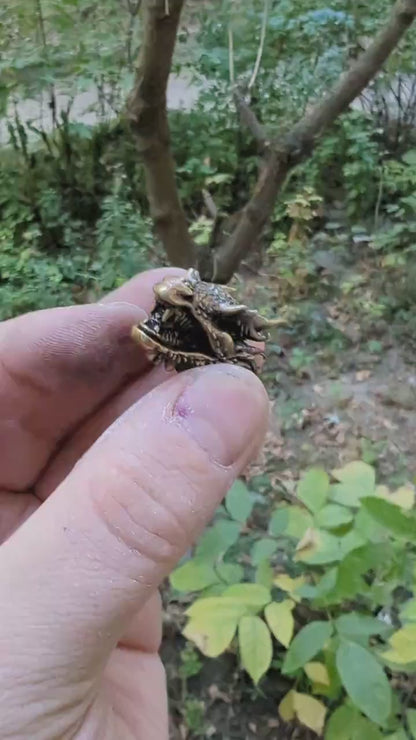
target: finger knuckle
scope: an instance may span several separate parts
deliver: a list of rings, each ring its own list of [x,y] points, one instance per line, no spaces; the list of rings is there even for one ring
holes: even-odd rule
[[[95,492],[94,503],[99,516],[104,522],[107,529],[124,546],[132,553],[140,558],[154,563],[170,565],[178,560],[188,545],[189,539],[192,535],[185,523],[174,496],[170,496],[169,481],[175,472],[165,465],[162,473],[159,460],[157,477],[151,460],[144,462],[133,455],[125,455],[123,461],[118,461],[115,473],[117,485],[109,485],[107,480],[104,492]],[[182,479],[185,488],[192,484]]]

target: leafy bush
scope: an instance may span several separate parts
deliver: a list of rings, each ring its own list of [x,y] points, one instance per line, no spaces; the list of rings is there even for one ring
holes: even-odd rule
[[[101,216],[96,224],[96,259],[93,265],[95,271],[99,270],[99,282],[102,289],[107,291],[118,287],[135,274],[144,270],[148,265],[148,256],[152,243],[152,229],[150,220],[142,216],[140,212],[127,197],[128,193],[123,185],[123,178],[117,178],[114,183],[112,193],[103,199]]]
[[[401,160],[386,160],[381,173],[381,195],[384,199],[385,211],[390,220],[390,228],[384,228],[375,234],[373,242],[374,248],[383,252],[393,251],[399,246],[403,252],[408,248],[414,252],[414,236],[416,232],[416,149],[411,149],[402,156]]]
[[[211,527],[205,532],[192,557],[180,565],[170,578],[173,590],[200,594],[186,611],[187,621],[183,634],[211,659],[228,650],[238,650],[242,666],[256,685],[271,669],[277,669],[293,683],[289,692],[280,700],[279,713],[284,721],[296,720],[320,734],[325,726],[326,739],[399,737],[408,730],[415,738],[416,708],[412,708],[411,674],[416,670],[416,520],[414,487],[409,484],[392,491],[385,485],[377,485],[373,466],[358,460],[328,474],[322,469],[308,470],[295,487],[284,490],[284,498],[270,515],[266,531],[254,526],[253,507],[264,507],[264,500],[240,480],[231,488]]]
[[[129,189],[124,180],[116,177],[110,193],[102,199],[95,226],[71,215],[66,209],[60,192],[48,186],[48,182],[38,183],[36,206],[32,208],[9,195],[0,202],[4,219],[0,229],[0,321],[31,310],[86,301],[116,287],[151,264],[153,256],[153,239],[150,221],[132,201]],[[0,184],[5,189],[6,177]]]

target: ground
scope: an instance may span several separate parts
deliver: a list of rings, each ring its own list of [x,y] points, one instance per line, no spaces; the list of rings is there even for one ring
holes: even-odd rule
[[[412,339],[401,324],[359,314],[354,307],[361,304],[358,298],[345,297],[334,283],[323,299],[311,304],[311,297],[320,292],[312,287],[307,296],[286,303],[287,315],[297,316],[292,326],[274,331],[268,346],[267,359],[262,376],[269,394],[271,406],[270,429],[263,450],[245,475],[254,485],[266,477],[272,484],[271,502],[279,499],[279,484],[298,478],[300,472],[312,465],[323,465],[327,470],[354,459],[362,459],[376,466],[378,479],[398,484],[415,478],[416,470],[416,389],[415,352]],[[171,740],[189,740],[200,737],[222,740],[251,740],[255,738],[306,739],[317,736],[298,727],[282,725],[277,709],[279,700],[290,687],[277,671],[270,672],[257,691],[239,668],[237,657],[229,652],[216,661],[204,659],[201,671],[185,685],[178,676],[180,653],[186,643],[180,633],[183,620],[181,604],[170,601],[167,594],[165,636],[162,654],[167,668],[172,723]],[[240,294],[248,304],[257,308],[280,303],[281,282],[269,268],[261,275],[246,274],[235,281]],[[183,712],[188,696],[196,697],[200,704],[193,731],[185,724]],[[368,294],[372,280],[360,286]],[[363,266],[354,265],[354,271],[361,271]]]

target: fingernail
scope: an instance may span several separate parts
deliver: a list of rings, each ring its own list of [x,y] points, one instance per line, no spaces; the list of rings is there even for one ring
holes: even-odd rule
[[[139,321],[145,320],[148,316],[145,310],[141,307],[129,302],[115,301],[113,302],[108,302],[98,303],[97,305],[101,308],[111,312],[118,313],[124,313],[126,315],[131,314],[134,320]]]
[[[210,367],[193,371],[193,380],[176,402],[174,412],[175,418],[208,454],[213,461],[224,466],[230,466],[258,445],[266,429],[269,404],[263,385],[255,375],[247,370],[227,365],[216,365]]]

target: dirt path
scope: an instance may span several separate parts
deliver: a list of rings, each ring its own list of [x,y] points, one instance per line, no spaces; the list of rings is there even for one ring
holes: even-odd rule
[[[371,464],[377,463],[381,475],[401,482],[416,473],[416,374],[413,367],[404,361],[399,348],[392,348],[380,359],[369,356],[366,363],[360,353],[356,353],[357,369],[341,373],[336,377],[328,376],[328,370],[318,365],[310,367],[311,378],[293,380],[293,376],[280,371],[278,382],[269,383],[270,393],[274,396],[272,429],[268,443],[277,447],[274,463],[279,465],[279,456],[290,469],[298,470],[316,463],[329,467],[363,457]]]
[[[56,102],[58,119],[61,111],[66,111],[69,104],[71,104],[70,113],[71,121],[92,126],[106,120],[112,120],[117,114],[107,103],[102,110],[97,88],[92,84],[90,89],[75,94],[70,96],[66,88],[56,89]],[[167,93],[167,101],[169,110],[190,110],[194,105],[198,97],[200,90],[185,71],[178,75],[172,74],[169,81]],[[18,102],[16,108],[18,114],[22,122],[26,124],[30,122],[33,126],[38,127],[48,133],[53,129],[50,109],[48,103],[48,97],[46,92],[35,99],[25,99]],[[0,122],[0,146],[7,144],[9,137],[5,117]],[[14,121],[14,105],[10,104],[8,114],[10,121]]]

